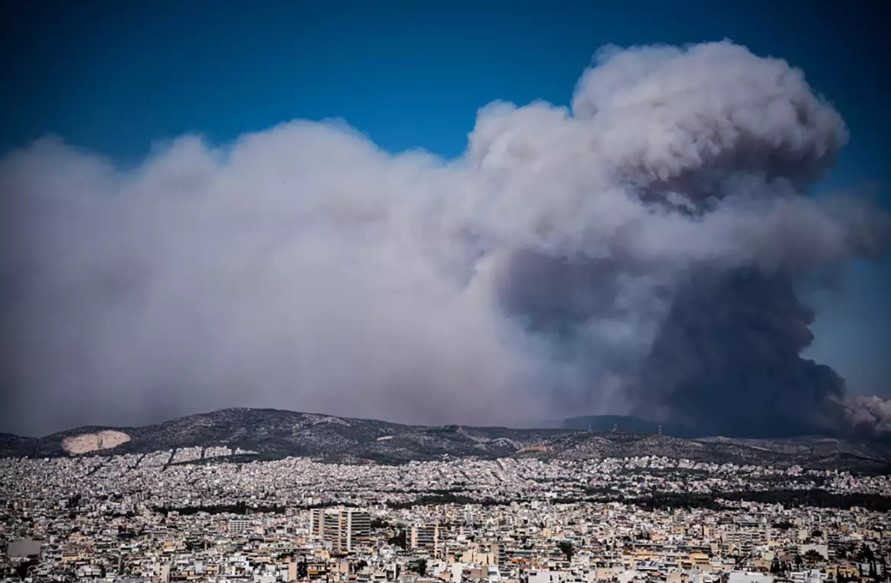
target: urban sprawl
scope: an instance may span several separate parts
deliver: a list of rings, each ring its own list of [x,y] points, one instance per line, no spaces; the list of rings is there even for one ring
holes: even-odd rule
[[[0,579],[35,581],[248,581],[262,583],[301,581],[374,583],[392,581],[423,583],[573,583],[662,581],[668,583],[764,583],[791,581],[805,583],[888,580],[891,478],[883,475],[853,475],[843,471],[711,464],[656,457],[571,461],[450,459],[390,466],[322,464],[302,457],[234,464],[229,455],[249,453],[218,447],[111,456],[0,459]]]

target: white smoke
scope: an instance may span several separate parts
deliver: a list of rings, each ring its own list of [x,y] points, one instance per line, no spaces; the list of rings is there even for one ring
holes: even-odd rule
[[[753,268],[791,278],[884,248],[887,218],[853,200],[830,208],[803,194],[847,140],[846,127],[831,106],[812,92],[800,71],[777,59],[763,59],[730,42],[679,48],[603,49],[578,83],[571,110],[541,102],[523,106],[497,102],[481,109],[465,155],[450,162],[425,153],[388,154],[343,123],[291,122],[217,148],[194,136],[181,137],[135,168],[125,169],[49,136],[0,160],[3,227],[0,275],[4,347],[0,379],[7,404],[1,423],[9,429],[37,432],[90,422],[129,424],[224,406],[269,406],[417,422],[510,423],[568,413],[628,410],[635,405],[628,391],[670,308],[676,291],[694,271]]]
[[[843,402],[847,417],[847,421],[852,424],[855,428],[876,434],[891,433],[891,400],[884,400],[876,396],[852,395]]]

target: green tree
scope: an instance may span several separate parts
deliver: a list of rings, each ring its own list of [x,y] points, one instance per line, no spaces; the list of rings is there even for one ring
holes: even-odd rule
[[[388,539],[388,543],[392,545],[397,546],[405,550],[407,547],[407,536],[405,530],[399,529],[396,534]]]
[[[350,569],[353,573],[357,573],[369,565],[365,560],[360,560],[350,565]]]
[[[874,552],[866,543],[862,543],[861,546],[856,555],[856,559],[860,562],[870,562],[875,559]]]
[[[558,542],[557,547],[566,558],[567,561],[571,561],[572,557],[574,553],[574,549],[572,543],[565,540]]]

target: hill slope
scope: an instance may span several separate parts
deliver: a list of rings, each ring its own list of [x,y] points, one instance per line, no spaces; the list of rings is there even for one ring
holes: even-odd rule
[[[891,470],[891,448],[884,444],[848,441],[819,437],[762,440],[714,438],[688,439],[659,435],[618,432],[592,432],[567,429],[521,429],[459,426],[427,427],[270,409],[226,409],[177,419],[157,424],[132,428],[86,427],[58,433],[41,438],[27,438],[0,433],[0,457],[25,456],[42,457],[76,455],[142,453],[192,447],[227,447],[237,460],[306,456],[329,462],[358,463],[404,463],[409,461],[460,458],[534,457],[545,459],[577,460],[608,457],[661,456],[705,462],[787,466],[797,464],[806,467],[884,472]]]
[[[625,432],[662,435],[684,438],[690,438],[701,437],[701,434],[691,429],[678,424],[653,422],[630,416],[608,415],[571,417],[563,420],[561,424],[562,428],[602,432],[617,430]]]

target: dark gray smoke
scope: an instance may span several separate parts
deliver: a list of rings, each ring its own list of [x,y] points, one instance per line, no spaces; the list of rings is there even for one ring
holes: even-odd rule
[[[754,435],[808,431],[888,431],[888,404],[878,399],[849,397],[835,372],[802,358],[814,314],[796,297],[796,287],[857,257],[880,257],[886,245],[889,218],[853,197],[811,199],[805,189],[824,173],[848,138],[841,116],[808,86],[802,73],[781,60],[761,58],[728,41],[685,47],[603,49],[579,80],[570,109],[540,102],[520,107],[499,101],[482,108],[463,157],[448,161],[420,152],[387,154],[345,124],[295,121],[217,147],[186,135],[129,170],[49,136],[0,160],[0,322],[2,338],[0,429],[38,433],[86,423],[130,424],[225,406],[269,406],[428,423],[514,423],[580,413],[635,413],[694,424],[710,431]]]
[[[645,414],[651,406],[664,406],[678,422],[714,434],[776,436],[823,432],[837,430],[844,414],[840,401],[846,392],[843,381],[831,368],[801,357],[801,352],[811,344],[812,337],[809,327],[813,319],[812,311],[800,302],[790,282],[782,276],[769,276],[760,271],[747,269],[718,274],[701,274],[680,291],[643,366],[638,408]]]

